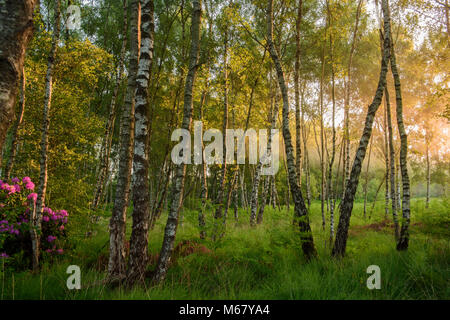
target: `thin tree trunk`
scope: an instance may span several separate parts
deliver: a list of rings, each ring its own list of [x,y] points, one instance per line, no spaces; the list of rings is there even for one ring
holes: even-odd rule
[[[366,217],[367,197],[367,193],[369,178],[369,174],[370,162],[373,144],[373,136],[371,136],[369,143],[370,144],[369,151],[368,159],[367,163],[365,176],[364,191],[364,203],[363,212],[364,220]]]
[[[151,68],[153,60],[154,32],[154,5],[153,0],[141,0],[141,10],[142,14],[141,27],[141,39],[142,43],[140,50],[138,70],[136,80],[135,109],[135,134],[134,145],[132,190],[133,200],[132,229],[130,241],[130,251],[127,275],[127,284],[132,285],[137,282],[143,282],[147,265],[148,235],[150,212],[150,197],[148,179],[149,143],[149,128],[150,124],[148,88],[149,84]]]
[[[306,188],[306,196],[308,207],[309,208],[311,204],[311,197],[310,180],[310,176],[309,157],[309,153],[307,147],[307,134],[305,126],[304,118],[303,103],[302,104],[302,131],[303,135],[304,153],[304,163],[306,179],[305,178]]]
[[[125,239],[126,223],[126,212],[128,207],[130,190],[132,164],[134,148],[134,123],[136,80],[139,61],[141,12],[140,4],[140,0],[131,0],[130,7],[131,7],[130,22],[131,26],[130,43],[130,59],[126,93],[121,117],[120,130],[119,170],[117,180],[114,204],[109,226],[110,232],[110,249],[108,267],[108,277],[110,281],[120,280],[125,277],[126,267]]]
[[[21,86],[20,97],[20,102],[19,117],[17,120],[13,129],[10,155],[9,157],[4,176],[6,180],[9,180],[14,164],[17,151],[17,144],[19,137],[19,130],[22,123],[25,109],[26,95],[26,79],[25,68],[22,66]]]
[[[331,156],[329,164],[328,181],[328,195],[330,210],[330,243],[332,242],[334,233],[334,200],[333,179],[333,167],[335,158],[336,148],[336,140],[335,117],[336,106],[335,95],[335,80],[334,59],[333,54],[334,46],[332,33],[330,30],[330,56],[332,88],[331,92],[332,100],[332,149]],[[329,7],[329,3],[327,0],[327,6],[329,25],[332,23],[331,18],[331,12]]]
[[[344,147],[344,162],[343,166],[344,170],[343,191],[342,199],[344,198],[345,188],[347,184],[350,177],[350,145],[349,122],[350,96],[351,90],[351,72],[353,60],[353,57],[356,47],[357,36],[360,16],[362,5],[363,0],[359,0],[357,9],[356,14],[356,18],[352,38],[351,46],[347,68],[347,78],[345,82],[344,111],[344,134],[345,140]]]
[[[14,120],[17,85],[20,75],[20,73],[23,69],[25,53],[29,42],[33,34],[33,14],[35,6],[39,4],[39,0],[7,0],[2,2],[2,8],[0,11],[0,104],[0,150],[2,149],[5,141],[7,131]],[[0,159],[0,168],[1,166],[1,157]]]
[[[381,181],[377,189],[374,200],[372,204],[371,210],[370,210],[368,218],[370,221],[372,213],[376,203],[379,191],[380,191],[381,187],[385,182],[386,186],[388,183],[387,174],[385,174],[385,175]],[[387,185],[386,188],[388,188]]]
[[[263,220],[263,217],[265,206],[267,202],[267,194],[268,194],[271,183],[270,182],[270,177],[268,176],[265,177],[265,182],[263,185],[263,189],[262,194],[261,201],[256,219],[256,223],[259,224],[261,224]]]
[[[390,173],[389,160],[389,144],[388,139],[387,118],[387,103],[386,96],[385,94],[384,115],[384,145],[385,167],[385,180],[386,178],[385,185],[385,218],[386,220],[389,213],[389,177]]]
[[[384,40],[384,44],[383,51],[380,74],[377,89],[373,100],[368,109],[366,117],[364,129],[360,141],[358,149],[356,153],[351,172],[349,181],[346,185],[344,198],[340,208],[340,214],[339,223],[334,246],[332,252],[333,256],[343,257],[345,253],[349,224],[352,211],[354,198],[358,184],[361,171],[362,163],[365,157],[368,143],[372,133],[372,127],[375,115],[382,101],[383,94],[386,83],[386,76],[388,69],[390,50],[390,25],[388,19],[385,19],[384,27],[386,36]],[[386,18],[389,14],[385,6],[383,6],[383,13]]]
[[[405,250],[408,248],[409,238],[409,231],[408,231],[410,220],[410,184],[407,166],[407,154],[408,148],[407,139],[407,135],[403,121],[403,109],[400,78],[397,66],[394,47],[393,44],[390,48],[391,52],[390,58],[391,70],[393,76],[396,95],[396,112],[397,124],[401,143],[400,150],[400,167],[402,182],[402,216],[403,218],[399,241],[397,243],[397,250]],[[388,0],[384,0],[383,3],[386,9],[388,15],[385,18],[390,25],[389,7]],[[392,38],[390,27],[387,32],[389,34],[389,38]]]
[[[205,225],[206,225],[204,211],[205,213],[207,198],[208,200],[207,174],[207,167],[204,150],[203,139],[201,139],[201,143],[202,163],[200,172],[201,186],[201,192],[200,196],[201,200],[201,208],[198,214],[198,218],[200,233],[200,238],[204,240],[206,236]],[[205,90],[202,95],[199,110],[199,120],[202,121],[203,117],[203,107],[206,97],[207,92]],[[203,128],[202,126],[201,135],[203,138]]]
[[[154,283],[160,283],[165,278],[173,250],[178,222],[179,212],[180,206],[182,201],[182,197],[186,172],[186,164],[183,163],[175,166],[175,175],[173,183],[172,198],[167,223],[165,228],[163,242],[158,261],[153,278]],[[193,108],[193,91],[198,65],[200,40],[201,20],[201,5],[199,0],[194,0],[193,5],[191,33],[191,43],[188,73],[186,77],[184,99],[184,114],[181,128],[190,131],[191,127]]]
[[[320,160],[321,174],[321,189],[320,193],[321,203],[322,227],[322,230],[325,230],[325,225],[326,225],[324,208],[325,200],[325,158],[324,135],[324,116],[323,97],[323,93],[325,66],[325,46],[323,43],[322,52],[322,69],[320,81],[320,144],[321,156]]]
[[[122,36],[122,46],[120,55],[118,68],[119,70],[114,88],[110,107],[110,111],[105,130],[105,136],[101,151],[100,158],[101,162],[100,171],[97,182],[93,201],[92,205],[92,209],[96,209],[102,198],[109,170],[109,160],[114,130],[114,126],[116,117],[117,99],[124,68],[124,62],[127,43],[127,33],[128,29],[127,22],[127,10],[128,12],[127,0],[123,0],[123,10],[124,16]]]
[[[425,138],[426,150],[426,181],[427,186],[426,197],[426,203],[425,207],[428,208],[429,208],[430,196],[430,187],[431,181],[430,168],[429,149],[429,144],[428,137]],[[428,134],[428,132],[425,133]]]
[[[282,141],[283,145],[283,153],[284,151],[283,158],[283,163],[286,174],[287,193],[286,194],[286,206],[288,213],[290,210],[290,196],[291,192],[290,187],[288,175],[288,170],[286,156],[285,150],[284,141]],[[294,216],[293,223],[295,226],[296,220],[295,213],[294,211]],[[307,150],[304,151],[306,152],[305,154],[307,157]]]
[[[291,139],[291,135],[289,127],[289,98],[283,70],[279,57],[273,42],[273,18],[272,14],[273,8],[273,0],[268,0],[267,18],[268,30],[268,44],[271,57],[275,65],[280,89],[282,94],[283,102],[283,134],[285,145],[285,150],[287,159],[288,175],[291,191],[295,205],[295,211],[299,228],[303,252],[307,260],[317,255],[316,254],[309,219],[308,210],[304,202],[301,190],[297,184],[298,178],[295,169],[294,154]]]
[[[52,41],[51,51],[48,57],[46,80],[43,112],[42,133],[40,146],[41,150],[40,155],[40,170],[36,206],[35,214],[32,218],[33,229],[31,229],[33,270],[37,270],[39,267],[39,260],[40,234],[42,214],[45,204],[45,200],[48,176],[48,158],[49,138],[50,116],[50,110],[52,102],[53,80],[53,74],[60,34],[60,0],[57,0],[55,10],[55,26]]]
[[[255,219],[257,224],[261,224],[263,217],[264,209],[267,201],[267,197],[271,183],[270,179],[266,178],[266,182],[263,188],[263,192],[259,209],[257,216],[256,217],[257,203],[258,194],[252,196],[252,213],[250,217],[250,225],[253,226],[255,225]],[[256,171],[256,176],[260,177],[263,165],[263,163],[267,157],[271,157],[272,153],[272,142],[273,138],[272,135],[272,131],[276,126],[276,121],[278,116],[279,110],[278,102],[276,99],[271,112],[271,122],[269,135],[267,143],[266,153],[264,155],[260,155],[260,157]],[[256,202],[256,205],[253,203]],[[253,200],[256,199],[256,201]]]
[[[218,189],[217,197],[215,202],[216,208],[214,216],[214,228],[212,236],[213,242],[218,234],[220,234],[219,228],[219,220],[222,219],[223,211],[224,194],[226,177],[227,170],[226,155],[227,150],[226,146],[226,142],[228,122],[228,26],[225,26],[224,45],[224,55],[223,59],[224,69],[224,90],[223,113],[223,157],[221,171],[220,181]]]
[[[299,0],[298,4],[296,24],[296,43],[295,66],[294,77],[295,99],[295,111],[296,133],[296,167],[298,175],[298,183],[301,189],[301,174],[302,170],[301,165],[302,160],[301,145],[301,124],[300,95],[299,88],[300,66],[300,28],[302,20],[302,0]]]
[[[387,86],[385,89],[385,95],[386,109],[388,132],[389,159],[390,166],[389,173],[391,193],[390,192],[392,204],[392,210],[395,232],[395,236],[396,242],[399,238],[399,227],[397,209],[397,197],[395,189],[396,182],[395,174],[396,176],[395,159],[395,153],[394,146],[392,125],[390,104],[389,93]]]
[[[265,161],[265,157],[269,155],[271,149],[271,145],[272,135],[270,130],[267,146],[267,151],[265,155],[261,155],[255,170],[255,176],[253,180],[253,184],[251,197],[250,220],[250,225],[254,227],[257,221],[258,207],[258,198],[259,188],[263,163]],[[275,95],[275,102],[272,91],[272,86],[270,86],[271,119],[271,124],[270,129],[274,129],[277,113],[278,115],[278,102]],[[263,187],[263,192],[265,192],[267,188]],[[267,196],[267,193],[262,195],[263,197]]]

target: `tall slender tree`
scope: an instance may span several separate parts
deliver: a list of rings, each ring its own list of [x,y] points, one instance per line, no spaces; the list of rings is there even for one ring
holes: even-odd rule
[[[331,155],[329,163],[328,176],[328,188],[327,192],[330,210],[330,241],[334,240],[333,239],[334,230],[334,207],[335,203],[334,200],[333,179],[333,167],[335,158],[336,150],[336,139],[335,116],[336,111],[335,86],[335,80],[334,53],[334,46],[333,33],[331,28],[332,22],[331,8],[330,7],[329,1],[327,1],[327,11],[328,15],[327,19],[330,27],[330,33],[329,37],[330,49],[331,86],[332,108],[332,146]]]
[[[277,51],[273,42],[273,0],[268,0],[267,17],[267,34],[269,51],[277,73],[278,81],[282,96],[283,102],[283,109],[282,128],[284,140],[288,172],[289,183],[295,206],[295,211],[296,223],[299,225],[300,237],[302,241],[302,248],[306,258],[309,259],[316,256],[316,249],[315,248],[309,220],[308,210],[305,205],[301,190],[297,183],[298,180],[295,168],[294,155],[289,126],[289,98],[283,69]]]
[[[182,200],[186,170],[186,163],[176,164],[174,180],[172,186],[172,198],[168,218],[164,232],[163,242],[155,272],[152,280],[156,283],[162,282],[165,278],[173,250],[179,218],[179,212]],[[198,64],[200,47],[201,13],[202,13],[200,0],[193,0],[191,35],[191,43],[188,72],[186,78],[184,96],[184,102],[183,119],[181,128],[189,131],[191,127],[193,108],[193,98],[192,98]]]
[[[345,188],[345,195],[340,207],[340,214],[338,227],[334,246],[332,251],[332,255],[338,257],[344,256],[346,247],[350,219],[353,207],[353,203],[357,188],[362,167],[363,160],[364,160],[369,140],[372,134],[372,127],[376,113],[382,101],[383,94],[386,83],[386,76],[388,69],[390,54],[390,24],[388,19],[389,13],[385,5],[383,6],[384,26],[385,33],[380,74],[376,91],[372,102],[369,106],[365,121],[364,128],[352,167],[349,180]]]
[[[149,103],[148,90],[151,68],[153,60],[154,34],[154,4],[153,0],[142,0],[141,15],[142,13],[141,26],[141,45],[140,49],[138,71],[136,79],[135,110],[135,134],[134,145],[132,191],[133,198],[132,231],[130,241],[130,253],[127,274],[127,284],[132,284],[143,281],[147,264],[148,235],[150,212],[150,199],[148,177],[149,147],[149,128],[150,124],[149,113]]]
[[[14,125],[12,135],[12,139],[10,153],[4,176],[5,180],[9,180],[14,164],[17,151],[17,144],[19,137],[19,130],[21,125],[23,121],[23,117],[25,109],[26,97],[26,80],[25,69],[23,66],[22,71],[21,82],[20,97],[20,101],[19,103],[20,107],[19,112],[19,116]]]
[[[41,131],[40,154],[40,167],[39,180],[37,192],[36,208],[33,212],[32,219],[33,228],[30,229],[32,242],[32,255],[33,269],[36,270],[39,268],[39,251],[40,243],[39,232],[41,228],[42,216],[45,204],[45,200],[48,176],[48,157],[49,139],[50,117],[50,110],[52,103],[53,81],[53,76],[56,56],[59,43],[60,33],[60,21],[61,7],[60,0],[57,0],[55,8],[55,18],[51,49],[48,57],[46,78],[44,102],[42,127]]]
[[[100,169],[95,190],[92,208],[96,209],[103,196],[104,190],[108,177],[110,162],[110,155],[115,122],[117,111],[117,101],[124,68],[124,64],[127,42],[127,33],[128,29],[127,22],[127,10],[128,12],[127,0],[123,0],[123,14],[124,16],[123,21],[122,42],[122,46],[118,66],[118,73],[116,76],[116,80],[113,91],[108,119],[105,128],[105,134],[100,154]]]
[[[227,169],[227,163],[226,159],[227,147],[226,141],[227,137],[228,117],[228,46],[229,46],[228,42],[229,32],[228,27],[228,23],[225,23],[224,38],[224,43],[223,70],[224,74],[223,87],[223,125],[222,129],[223,135],[223,157],[221,167],[221,172],[219,186],[215,203],[216,207],[214,217],[214,228],[212,238],[214,241],[219,232],[220,225],[219,220],[222,219],[225,188]]]
[[[108,267],[108,277],[110,281],[122,280],[125,276],[126,268],[125,244],[126,218],[126,213],[128,206],[130,190],[132,161],[133,159],[134,134],[134,122],[136,79],[139,59],[141,9],[139,0],[131,0],[130,5],[131,9],[130,18],[131,33],[130,31],[130,58],[128,72],[127,86],[121,118],[120,127],[120,135],[119,142],[120,146],[119,155],[119,168],[113,209],[109,226],[110,232],[110,247]]]
[[[363,0],[359,0],[356,12],[355,24],[352,37],[351,45],[347,67],[347,72],[345,84],[344,109],[344,134],[343,132],[345,138],[344,143],[344,149],[343,166],[344,170],[343,189],[343,194],[342,198],[344,198],[345,187],[349,179],[350,169],[350,134],[349,127],[350,123],[349,114],[350,106],[351,80],[353,60],[354,53],[356,49],[357,37],[359,25],[359,21],[362,7]]]
[[[402,218],[403,218],[399,241],[397,243],[397,250],[405,250],[408,248],[409,238],[410,208],[410,184],[407,165],[407,153],[408,149],[407,136],[403,119],[403,102],[401,88],[401,83],[396,60],[396,56],[393,43],[390,48],[391,51],[390,58],[391,71],[393,76],[396,96],[396,114],[398,130],[400,138],[400,170],[402,182],[402,203],[401,207],[402,211]],[[383,0],[382,3],[387,14],[384,18],[385,21],[390,24],[389,0]],[[389,38],[392,39],[391,30],[389,27],[385,34],[389,32]]]
[[[300,29],[302,21],[302,13],[303,1],[299,0],[298,5],[297,11],[296,26],[296,42],[295,65],[294,78],[295,100],[295,112],[296,134],[296,167],[298,174],[298,183],[301,188],[301,174],[302,170],[301,165],[302,160],[301,145],[301,112],[299,80],[300,76],[300,54],[301,49],[300,42]]]

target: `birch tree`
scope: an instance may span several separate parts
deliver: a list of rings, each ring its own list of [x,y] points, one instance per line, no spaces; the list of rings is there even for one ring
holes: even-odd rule
[[[136,87],[136,78],[139,58],[140,38],[140,20],[141,12],[139,0],[131,0],[130,5],[131,9],[130,20],[131,29],[130,38],[130,58],[128,72],[127,86],[121,118],[120,127],[120,135],[119,142],[120,146],[119,155],[119,167],[114,204],[109,226],[110,232],[110,249],[108,267],[108,277],[110,281],[119,280],[125,278],[126,265],[125,249],[126,211],[128,206],[130,189],[132,161],[133,157],[135,95]]]
[[[353,62],[353,58],[356,47],[357,38],[359,23],[363,0],[359,0],[356,12],[355,26],[354,27],[351,43],[351,45],[347,67],[347,73],[345,81],[344,111],[344,147],[343,166],[344,170],[343,189],[343,194],[342,198],[344,198],[345,187],[348,181],[350,172],[350,148],[349,119],[350,102],[351,84],[351,74]]]
[[[172,198],[164,234],[163,242],[158,261],[153,278],[154,283],[158,283],[164,280],[168,269],[171,257],[173,251],[176,234],[178,224],[179,212],[183,196],[184,183],[186,172],[186,164],[182,163],[175,166],[175,174],[172,186]],[[191,127],[193,108],[193,101],[192,97],[198,64],[200,45],[201,15],[201,4],[199,0],[193,0],[191,35],[191,43],[188,72],[186,78],[184,96],[184,102],[183,119],[181,128],[189,131]]]
[[[267,36],[269,51],[277,72],[278,81],[282,96],[283,102],[283,109],[282,127],[288,171],[288,176],[290,188],[295,206],[295,212],[296,222],[299,226],[300,236],[302,244],[302,248],[306,258],[309,259],[316,255],[316,250],[314,246],[313,238],[309,222],[308,211],[304,202],[301,190],[297,183],[298,180],[295,168],[294,155],[289,126],[289,98],[283,69],[276,49],[273,42],[273,0],[268,0],[267,17]]]
[[[7,131],[14,120],[14,113],[17,91],[17,85],[24,62],[25,53],[29,42],[33,34],[33,14],[35,7],[39,4],[39,0],[1,0],[0,3],[0,149],[2,148],[5,141]]]
[[[302,19],[302,11],[303,1],[299,0],[298,5],[297,11],[296,26],[296,41],[295,64],[294,78],[295,100],[295,112],[296,134],[296,167],[298,174],[298,183],[301,187],[301,174],[302,170],[301,165],[302,160],[301,145],[301,112],[299,83],[300,73],[300,30]]]
[[[401,207],[402,211],[402,218],[403,218],[399,241],[397,243],[397,250],[405,250],[408,248],[409,238],[410,208],[410,184],[407,165],[407,153],[408,149],[407,136],[403,119],[403,104],[400,78],[396,60],[395,50],[393,45],[391,45],[390,50],[391,50],[390,59],[391,71],[393,76],[396,96],[396,114],[398,130],[400,138],[400,170],[402,182],[402,203]],[[390,24],[389,1],[385,0],[382,2],[388,15],[384,17],[386,23]],[[389,33],[389,38],[392,39],[390,26],[385,33]]]
[[[10,153],[4,176],[5,180],[9,180],[14,164],[17,151],[17,144],[19,137],[19,130],[22,123],[25,109],[26,97],[26,80],[25,69],[23,66],[22,70],[21,83],[19,108],[19,116],[15,123],[13,129],[11,146]]]
[[[221,172],[220,179],[217,196],[215,202],[216,207],[214,217],[214,227],[212,237],[214,241],[219,231],[219,221],[222,217],[223,212],[223,207],[225,188],[226,177],[227,171],[227,163],[226,159],[227,147],[226,141],[227,137],[228,117],[228,31],[228,25],[229,24],[225,23],[224,38],[224,49],[223,64],[224,68],[223,101],[223,125],[222,129],[223,135],[223,157],[221,167]]]
[[[39,251],[40,243],[39,232],[41,228],[41,221],[45,203],[48,175],[48,157],[49,139],[50,117],[50,110],[52,103],[53,81],[54,66],[59,43],[60,31],[60,13],[61,7],[60,0],[57,0],[55,10],[55,21],[51,47],[47,63],[47,67],[45,91],[44,102],[42,127],[41,131],[40,154],[40,167],[39,180],[37,192],[37,197],[35,210],[33,210],[32,219],[33,228],[30,229],[32,242],[32,255],[33,269],[36,270],[39,268]]]
[[[118,66],[118,73],[113,91],[112,99],[111,99],[109,116],[105,128],[105,135],[100,154],[100,170],[95,190],[92,208],[96,209],[103,195],[106,182],[109,170],[109,162],[113,135],[114,133],[114,127],[117,111],[117,99],[124,69],[124,62],[127,43],[127,33],[128,29],[127,22],[127,10],[128,12],[127,0],[123,0],[123,11],[124,17],[123,21],[122,42],[122,46]]]
[[[148,233],[150,213],[150,197],[148,179],[149,143],[149,127],[150,123],[149,114],[149,104],[148,89],[150,78],[150,74],[153,58],[154,34],[154,5],[153,0],[143,0],[141,3],[141,45],[140,49],[138,70],[136,80],[135,107],[135,132],[134,145],[132,191],[133,199],[132,230],[130,241],[130,251],[127,274],[127,284],[131,285],[137,282],[143,282],[147,263],[148,237]]]
[[[376,113],[382,101],[384,89],[386,85],[386,76],[388,69],[390,54],[390,26],[388,18],[389,14],[386,7],[383,2],[384,30],[386,35],[384,39],[383,50],[379,80],[373,101],[369,106],[365,121],[363,132],[359,144],[353,163],[349,181],[346,185],[344,197],[340,207],[340,213],[339,222],[334,245],[332,252],[332,256],[343,257],[345,254],[349,224],[353,206],[354,199],[359,180],[360,175],[367,148],[372,132],[372,127]]]

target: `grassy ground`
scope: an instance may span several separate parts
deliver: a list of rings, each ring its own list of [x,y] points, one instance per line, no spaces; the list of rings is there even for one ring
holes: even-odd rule
[[[161,286],[128,290],[121,288],[111,289],[100,283],[105,276],[108,253],[108,217],[101,218],[91,238],[79,240],[72,251],[51,265],[44,264],[41,274],[1,272],[1,299],[8,299],[450,299],[450,211],[447,200],[433,199],[430,209],[425,209],[423,199],[416,199],[411,202],[412,218],[410,247],[407,252],[396,252],[392,227],[384,222],[384,206],[381,202],[376,205],[370,220],[362,218],[362,204],[356,202],[352,216],[346,257],[341,260],[330,259],[329,230],[321,231],[320,202],[313,203],[311,209],[312,228],[319,258],[307,264],[299,248],[298,237],[291,225],[293,212],[279,211],[268,207],[265,212],[263,225],[253,228],[248,227],[248,214],[240,209],[240,222],[236,224],[231,216],[229,220],[225,237],[214,243],[209,240],[198,240],[197,215],[195,211],[183,210],[183,224],[178,228],[176,253],[165,283]],[[150,235],[150,270],[154,267],[162,241],[162,233],[166,218],[164,215]],[[69,291],[66,287],[66,268],[73,264],[81,266],[82,289]],[[381,290],[369,290],[366,286],[367,275],[366,270],[369,265],[378,265],[381,270]]]

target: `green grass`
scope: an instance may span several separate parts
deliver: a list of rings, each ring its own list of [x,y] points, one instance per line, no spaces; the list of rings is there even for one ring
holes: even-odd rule
[[[299,245],[298,237],[291,223],[293,212],[279,211],[267,206],[263,224],[255,228],[249,228],[247,212],[240,210],[240,222],[236,224],[232,216],[229,219],[225,237],[215,242],[198,239],[197,212],[188,210],[182,212],[183,222],[178,231],[176,243],[186,240],[194,241],[205,248],[188,255],[176,254],[164,284],[156,287],[140,287],[130,290],[119,288],[112,289],[104,286],[101,281],[105,276],[108,251],[108,217],[103,217],[95,228],[96,232],[92,238],[79,240],[72,251],[53,264],[44,264],[41,273],[36,275],[29,272],[12,273],[8,271],[1,273],[0,295],[4,299],[319,299],[450,299],[450,238],[449,231],[450,217],[448,201],[434,198],[429,209],[425,209],[423,199],[414,199],[411,204],[412,214],[410,233],[410,249],[406,252],[396,252],[392,229],[388,226],[380,228],[366,226],[381,222],[384,218],[384,206],[382,202],[377,203],[370,221],[362,217],[362,203],[355,203],[352,217],[346,257],[340,260],[331,259],[330,252],[328,222],[326,231],[321,230],[320,202],[313,202],[311,209],[312,230],[319,255],[317,259],[306,264]],[[72,264],[80,265],[82,273],[82,289],[69,291],[66,287],[66,267]],[[160,249],[166,216],[162,216],[149,237],[149,251],[153,259]],[[381,270],[381,290],[369,290],[366,286],[367,275],[366,270],[369,265],[378,265]],[[210,211],[207,222],[213,223]]]

